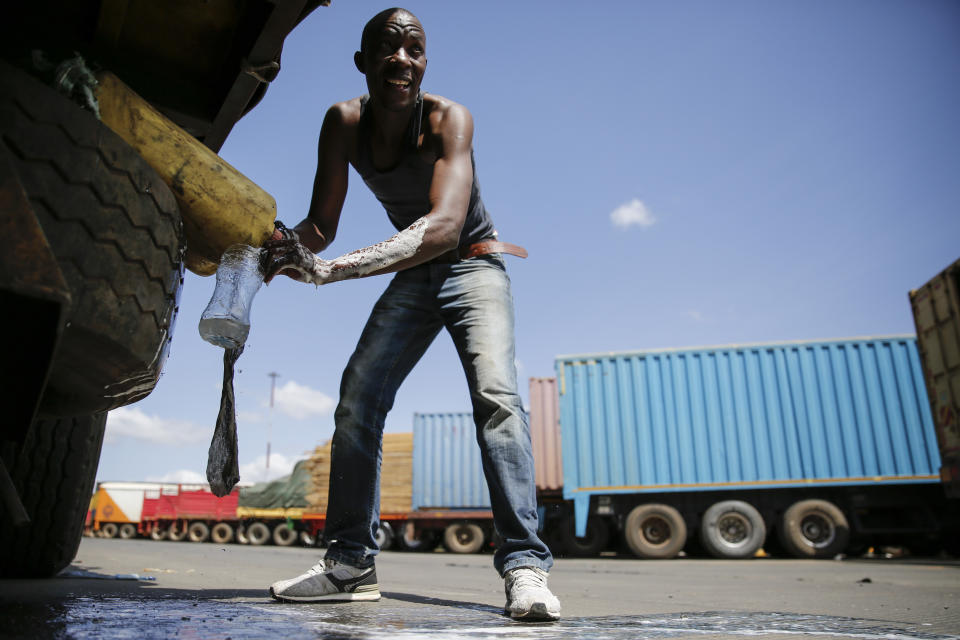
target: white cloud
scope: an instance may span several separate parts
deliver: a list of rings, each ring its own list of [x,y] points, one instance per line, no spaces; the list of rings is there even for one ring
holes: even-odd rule
[[[202,474],[192,470],[182,469],[166,473],[162,476],[149,476],[146,481],[153,482],[171,483],[194,484],[207,484],[206,477]]]
[[[238,424],[243,423],[259,423],[264,421],[263,415],[258,412],[242,411],[238,410],[236,415]]]
[[[107,443],[113,443],[125,438],[133,438],[158,444],[178,446],[201,442],[212,437],[213,427],[206,429],[188,421],[169,419],[144,413],[141,409],[134,407],[122,407],[111,411],[108,415],[105,438]]]
[[[330,414],[336,405],[334,399],[320,391],[299,384],[293,381],[289,381],[275,390],[274,405],[277,410],[295,419],[303,419],[314,416],[320,416]]]
[[[656,220],[652,213],[644,203],[638,199],[634,199],[629,202],[621,205],[614,210],[610,215],[611,222],[617,227],[624,228],[628,228],[632,226],[648,227],[654,224]]]
[[[299,458],[289,458],[279,453],[271,453],[270,458],[270,468],[266,470],[266,455],[261,455],[249,463],[240,466],[240,478],[243,483],[253,483],[262,482],[279,478],[290,474],[294,466],[299,460]]]

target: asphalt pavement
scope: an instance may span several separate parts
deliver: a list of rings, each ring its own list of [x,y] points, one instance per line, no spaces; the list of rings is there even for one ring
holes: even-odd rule
[[[504,591],[489,554],[383,552],[376,563],[383,599],[372,603],[288,604],[271,601],[266,589],[271,582],[300,574],[320,557],[322,549],[288,548],[84,538],[75,563],[58,577],[50,580],[0,580],[0,638],[263,638],[396,639],[627,638],[854,638],[864,640],[960,640],[960,562],[935,559],[851,559],[814,561],[787,559],[719,560],[685,558],[663,561],[616,557],[557,560],[549,584],[563,604],[563,619],[556,623],[524,624],[503,617]]]

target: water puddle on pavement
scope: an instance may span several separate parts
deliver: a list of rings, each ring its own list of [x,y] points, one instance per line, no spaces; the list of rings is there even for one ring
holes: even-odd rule
[[[675,638],[735,638],[740,637],[881,640],[960,640],[960,636],[925,632],[923,626],[872,620],[782,613],[703,612],[632,616],[567,618],[555,623],[525,624],[509,620],[495,607],[396,594],[393,598],[386,596],[378,603],[349,603],[296,605],[266,602],[172,598],[88,597],[69,598],[56,604],[0,605],[0,613],[5,620],[3,638],[184,638],[232,640],[263,638],[346,640],[402,640],[427,637],[435,640],[572,639],[611,640]]]

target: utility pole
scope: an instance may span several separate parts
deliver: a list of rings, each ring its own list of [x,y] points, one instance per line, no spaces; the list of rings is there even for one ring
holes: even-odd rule
[[[268,421],[268,434],[266,452],[266,469],[269,470],[270,457],[271,453],[272,420],[274,403],[276,378],[280,375],[274,371],[267,374],[271,379],[270,406]]]

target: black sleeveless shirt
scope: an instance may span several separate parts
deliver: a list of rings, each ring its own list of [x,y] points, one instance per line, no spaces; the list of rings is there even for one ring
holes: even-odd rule
[[[387,171],[377,171],[373,163],[371,145],[372,125],[367,107],[369,96],[361,98],[361,113],[358,131],[358,148],[356,169],[364,181],[385,208],[392,224],[400,231],[430,212],[429,191],[433,175],[434,165],[421,159],[417,148],[423,104],[423,94],[421,93],[408,129],[401,158],[395,167]],[[471,149],[471,162],[473,170],[473,179],[467,213],[458,245],[463,246],[495,237],[496,233],[492,221],[481,200],[474,157]]]

